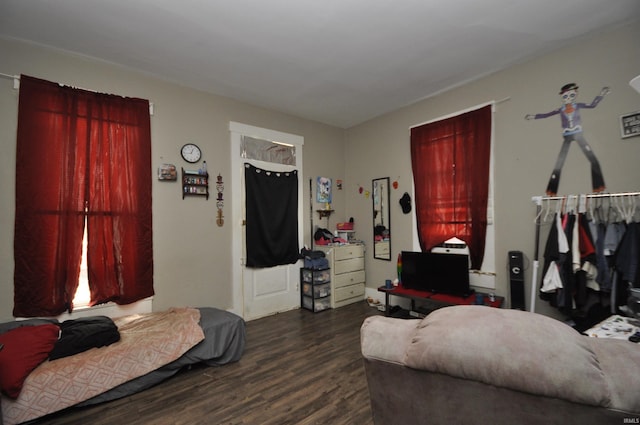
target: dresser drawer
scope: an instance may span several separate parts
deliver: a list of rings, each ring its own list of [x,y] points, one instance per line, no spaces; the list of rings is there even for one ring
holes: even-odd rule
[[[334,263],[334,274],[336,275],[353,271],[364,270],[364,257],[357,258],[353,258],[344,260],[336,261]]]
[[[364,257],[364,245],[357,245],[347,245],[338,247],[334,247],[334,257],[335,261],[336,261],[358,257]]]
[[[357,284],[339,288],[336,288],[334,296],[334,300],[337,304],[341,301],[349,299],[358,297],[364,299],[365,287],[364,283],[360,283],[362,284]]]
[[[351,285],[358,283],[365,283],[365,271],[363,270],[354,272],[350,272],[337,275],[334,276],[334,287],[336,288]]]

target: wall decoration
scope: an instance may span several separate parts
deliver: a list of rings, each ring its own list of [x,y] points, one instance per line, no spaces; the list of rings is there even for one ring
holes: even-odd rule
[[[326,203],[330,204],[332,201],[332,182],[331,178],[323,177],[317,177],[316,201],[320,203]]]
[[[187,196],[201,196],[208,200],[209,198],[209,175],[201,173],[201,170],[193,171],[195,170],[186,170],[182,167],[182,200]]]
[[[224,185],[221,174],[219,174],[216,180],[217,200],[216,199],[217,215],[216,222],[219,227],[222,227],[224,223],[223,208],[224,204],[223,197]]]
[[[343,181],[341,179],[337,179],[339,180],[336,180],[336,186],[337,190],[342,190],[343,188]]]
[[[621,123],[621,134],[622,138],[626,138],[636,136],[640,136],[640,110],[635,112],[623,115],[620,117]]]
[[[411,203],[411,197],[406,191],[401,198],[400,197],[399,203],[401,207],[404,214],[406,214],[410,213],[412,208]]]
[[[177,181],[177,170],[175,165],[171,164],[167,164],[165,163],[158,167],[158,180],[163,181]]]
[[[202,155],[202,151],[196,144],[192,143],[188,143],[183,145],[180,151],[182,158],[187,162],[191,163],[195,163],[199,161]]]
[[[574,83],[570,83],[561,87],[559,94],[561,97],[562,105],[558,108],[546,113],[529,114],[525,115],[525,119],[529,120],[536,119],[541,119],[556,115],[560,115],[562,127],[563,144],[559,153],[546,190],[547,195],[554,196],[557,194],[561,171],[565,161],[571,142],[576,141],[589,161],[591,165],[592,186],[593,192],[600,192],[605,190],[605,183],[599,163],[592,149],[587,142],[583,135],[582,120],[580,114],[580,109],[592,109],[596,107],[605,96],[610,93],[610,89],[605,86],[590,104],[576,102],[579,87]]]

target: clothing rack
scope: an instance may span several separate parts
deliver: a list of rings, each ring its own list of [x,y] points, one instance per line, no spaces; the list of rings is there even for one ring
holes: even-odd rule
[[[535,312],[535,302],[537,294],[537,278],[539,263],[539,250],[540,228],[541,223],[540,219],[544,202],[557,201],[562,201],[562,205],[566,205],[575,202],[575,206],[580,210],[586,206],[587,200],[592,199],[604,198],[609,200],[614,199],[621,199],[625,197],[640,197],[640,192],[620,192],[618,193],[600,193],[557,196],[533,196],[532,200],[536,205],[535,232],[535,243],[534,258],[532,266],[532,277],[530,295],[531,295],[530,312]]]

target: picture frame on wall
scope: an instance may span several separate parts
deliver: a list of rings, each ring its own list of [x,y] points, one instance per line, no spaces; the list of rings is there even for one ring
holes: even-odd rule
[[[172,164],[167,164],[165,163],[158,167],[158,180],[163,181],[177,181],[177,173],[176,166]]]
[[[630,113],[626,114],[620,116],[621,134],[621,138],[627,138],[636,136],[640,136],[640,111]]]
[[[316,184],[317,189],[316,192],[316,201],[320,203],[332,203],[332,179],[327,177],[317,177]]]

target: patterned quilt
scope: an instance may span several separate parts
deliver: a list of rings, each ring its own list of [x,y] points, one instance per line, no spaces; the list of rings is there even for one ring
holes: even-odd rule
[[[200,311],[192,308],[175,308],[162,312],[127,316],[114,319],[121,336],[120,341],[105,347],[96,348],[71,356],[43,363],[30,373],[18,398],[14,400],[2,397],[2,412],[4,425],[11,425],[34,419],[74,405],[104,392],[128,381],[148,373],[175,360],[204,339],[204,333],[199,325]]]

